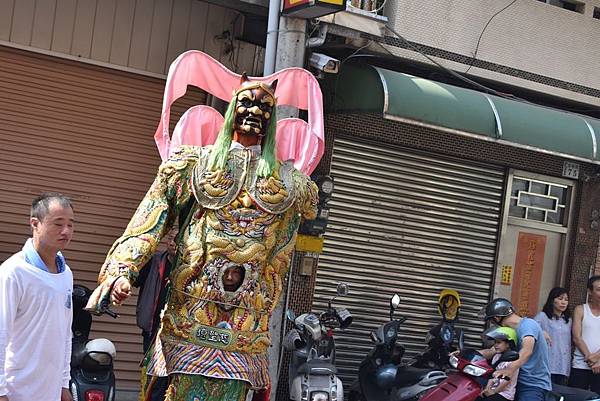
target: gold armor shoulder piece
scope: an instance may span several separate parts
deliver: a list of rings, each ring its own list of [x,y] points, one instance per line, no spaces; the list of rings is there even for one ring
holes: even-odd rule
[[[257,177],[255,168],[251,170],[247,180],[247,191],[260,208],[272,214],[281,214],[290,208],[294,203],[296,196],[296,190],[293,177],[294,168],[292,162],[288,161],[278,165],[272,175],[268,177]]]
[[[225,169],[212,171],[208,168],[208,162],[210,154],[210,148],[204,148],[197,163],[192,175],[192,190],[195,197],[199,204],[204,208],[216,210],[224,207],[232,202],[238,195],[243,185],[249,160],[246,154],[234,149],[230,151],[228,160]]]
[[[170,175],[176,171],[184,170],[190,163],[196,163],[201,153],[203,148],[199,147],[185,145],[180,147],[171,154],[167,160],[163,162],[159,168],[159,173]]]

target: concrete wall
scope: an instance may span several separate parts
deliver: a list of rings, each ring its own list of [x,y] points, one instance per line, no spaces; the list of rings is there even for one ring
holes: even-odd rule
[[[468,71],[472,74],[600,106],[600,76],[597,72],[597,66],[600,61],[600,48],[597,44],[597,39],[600,35],[600,20],[593,18],[594,7],[600,7],[600,0],[586,0],[583,14],[534,0],[424,0],[388,0],[386,11],[390,26],[409,41],[451,53],[455,56],[441,55],[437,59],[443,64],[459,72]],[[396,55],[424,62],[429,62],[413,50],[407,50],[386,46]],[[469,69],[470,60],[461,60],[459,56],[473,57],[480,38],[476,59],[494,64],[494,68],[473,66]],[[533,83],[527,73],[538,75]],[[562,81],[558,86],[553,80]],[[588,88],[573,88],[578,85]],[[492,17],[507,6],[505,10]],[[388,36],[395,36],[389,31]]]
[[[190,49],[201,50],[218,59],[230,68],[239,71],[246,71],[251,74],[262,72],[263,48],[233,39],[235,31],[239,29],[244,20],[242,15],[235,11],[196,0],[1,0],[0,5],[0,44],[20,47],[77,57],[83,61],[91,60],[121,67],[163,75],[167,73],[170,63],[181,53]]]

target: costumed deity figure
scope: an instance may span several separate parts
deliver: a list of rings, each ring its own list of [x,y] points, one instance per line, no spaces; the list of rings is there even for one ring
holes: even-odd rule
[[[182,146],[161,165],[155,180],[123,234],[111,248],[99,276],[99,286],[91,297],[88,308],[98,310],[100,301],[109,297],[118,304],[127,297],[130,283],[134,282],[140,269],[154,253],[162,237],[177,223],[179,227],[177,255],[170,274],[171,289],[148,365],[148,374],[155,376],[170,376],[166,400],[244,400],[249,388],[262,389],[269,387],[267,350],[270,344],[269,320],[282,292],[282,281],[287,271],[301,218],[315,218],[318,192],[315,184],[289,162],[279,162],[276,157],[275,134],[276,81],[271,84],[248,80],[243,74],[241,84],[234,93],[215,144],[211,146]]]

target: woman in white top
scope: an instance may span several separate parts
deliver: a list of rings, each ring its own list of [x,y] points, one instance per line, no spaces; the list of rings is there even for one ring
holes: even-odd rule
[[[572,330],[573,340],[576,347],[573,359],[573,366],[569,382],[570,386],[586,389],[599,393],[600,391],[600,275],[591,277],[588,281],[588,303],[576,307],[574,313]]]
[[[541,312],[536,315],[535,319],[541,326],[549,346],[549,365],[551,374],[552,382],[561,385],[566,385],[571,369],[572,344],[571,333],[572,320],[568,308],[569,302],[569,298],[567,290],[561,287],[556,287],[550,291],[546,302]]]

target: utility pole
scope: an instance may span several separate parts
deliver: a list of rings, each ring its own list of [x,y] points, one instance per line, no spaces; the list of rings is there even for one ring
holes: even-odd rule
[[[275,67],[276,71],[290,67],[304,67],[304,63],[306,51],[306,20],[303,19],[281,16],[279,20],[279,32]],[[291,107],[284,106],[278,108],[279,118],[298,117],[298,109]]]
[[[267,47],[265,53],[264,75],[269,75],[276,71],[290,67],[304,67],[304,61],[306,49],[306,20],[302,19],[280,16],[280,0],[270,0],[269,19],[267,37]],[[279,373],[281,368],[280,364],[283,353],[281,345],[281,335],[286,305],[287,294],[291,286],[287,285],[282,293],[282,298],[272,314],[270,331],[272,344],[269,349],[269,371],[272,384],[270,400],[275,400]],[[293,117],[298,117],[298,109],[288,106],[277,106],[278,119]],[[292,255],[288,281],[291,280],[291,274],[294,268],[294,259]],[[275,16],[279,18],[277,27]]]

